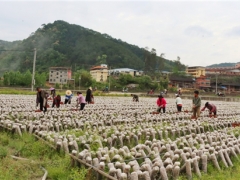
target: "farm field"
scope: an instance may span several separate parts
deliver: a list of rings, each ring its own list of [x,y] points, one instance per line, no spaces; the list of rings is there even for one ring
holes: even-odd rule
[[[47,179],[80,179],[84,176],[88,179],[116,179],[145,180],[185,179],[240,179],[240,141],[239,137],[240,131],[239,127],[232,127],[240,123],[240,116],[239,103],[215,101],[214,103],[218,108],[218,118],[208,118],[208,111],[202,112],[198,120],[191,120],[191,100],[183,100],[183,113],[176,114],[175,99],[167,99],[167,109],[165,114],[152,114],[156,109],[156,98],[140,98],[140,103],[132,102],[130,97],[95,97],[95,104],[87,105],[83,111],[77,111],[74,97],[71,105],[63,105],[59,108],[48,108],[47,113],[35,112],[35,95],[0,95],[1,107],[0,125],[1,129],[0,140],[0,157],[7,167],[11,164],[18,169],[25,168],[26,175],[21,179],[40,179],[45,172],[37,166],[44,167],[48,172]],[[1,166],[0,171],[0,179],[14,179],[19,174],[9,173]],[[11,156],[33,160],[36,164],[29,167],[28,163],[19,163],[24,160],[17,160],[9,156]],[[62,176],[56,176],[59,172]],[[202,101],[203,106],[206,101]]]

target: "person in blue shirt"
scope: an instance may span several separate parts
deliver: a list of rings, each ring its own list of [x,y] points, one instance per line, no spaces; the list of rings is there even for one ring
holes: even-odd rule
[[[73,96],[72,92],[69,90],[67,90],[66,93],[65,97],[65,101],[64,104],[71,104],[71,100]]]

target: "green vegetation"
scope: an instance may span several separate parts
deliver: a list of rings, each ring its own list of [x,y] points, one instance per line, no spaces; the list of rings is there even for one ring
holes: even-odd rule
[[[58,20],[53,23],[43,24],[41,28],[39,28],[26,39],[22,41],[11,42],[0,41],[0,71],[3,72],[13,70],[19,70],[23,72],[32,68],[33,56],[33,49],[37,47],[37,53],[36,68],[39,73],[48,72],[48,68],[52,66],[72,66],[74,72],[81,69],[87,70],[92,66],[101,63],[105,63],[114,68],[126,67],[135,69],[144,70],[144,65],[146,69],[151,68],[151,70],[166,70],[171,71],[175,61],[165,59],[163,54],[159,57],[152,53],[147,50],[134,45],[129,44],[119,39],[116,39],[106,34],[102,34],[98,32],[76,25],[67,23],[67,22]],[[152,56],[151,60],[148,58],[146,59],[149,55]],[[4,51],[10,49],[15,51]]]
[[[84,168],[70,168],[70,157],[66,155],[62,154],[57,154],[57,152],[49,147],[41,141],[37,141],[32,135],[28,134],[23,134],[23,137],[18,137],[20,136],[10,134],[6,132],[0,132],[0,157],[1,161],[0,172],[0,179],[6,180],[13,179],[23,180],[28,179],[41,179],[44,173],[41,167],[44,167],[48,172],[48,179],[55,180],[82,180],[86,179],[87,170]],[[17,160],[12,158],[11,155],[23,158],[26,160]]]
[[[230,63],[224,62],[226,63],[214,64],[207,66],[208,67],[232,67],[236,65],[236,63]]]

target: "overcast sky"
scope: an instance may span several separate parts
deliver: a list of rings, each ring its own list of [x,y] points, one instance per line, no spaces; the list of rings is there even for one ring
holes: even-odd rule
[[[56,20],[64,20],[71,24],[76,24],[102,33],[106,33],[115,38],[143,47],[155,48],[158,55],[165,53],[165,58],[175,60],[179,56],[181,62],[189,66],[194,66],[199,65],[206,66],[214,63],[231,62],[240,62],[240,1],[198,1],[194,0],[184,1],[179,0],[165,1],[158,0],[154,1],[128,1],[124,0],[114,1],[105,1],[101,0],[95,1],[90,0],[86,1],[75,0],[56,1],[58,0],[46,1],[23,1],[19,0],[13,1],[9,0],[7,1],[0,0],[0,39],[8,41],[22,40],[28,37],[31,33],[36,31],[43,24],[52,23]]]

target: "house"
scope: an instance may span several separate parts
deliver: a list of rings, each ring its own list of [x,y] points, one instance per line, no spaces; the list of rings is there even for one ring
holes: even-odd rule
[[[213,83],[211,83],[211,87],[213,91],[216,91],[217,88],[218,93],[220,90],[220,92],[222,91],[226,93],[231,93],[233,92],[240,91],[240,83],[230,82],[219,82],[218,81],[217,86],[215,82]]]
[[[71,79],[72,73],[71,67],[50,67],[49,70],[49,83],[52,84],[57,84],[55,83],[62,84],[67,84],[70,79]]]
[[[201,77],[197,77],[196,80],[196,88],[199,89],[206,89],[211,88],[210,82],[210,78],[205,76],[199,76]]]
[[[116,69],[113,69],[109,70],[110,74],[114,76],[117,76],[121,74],[130,74],[132,76],[139,76],[143,75],[143,71],[140,71],[128,68],[120,68]]]
[[[102,64],[99,66],[95,66],[90,69],[90,73],[93,79],[94,79],[98,82],[106,82],[108,78],[109,74],[108,68],[106,64]]]
[[[170,76],[169,79],[169,87],[184,88],[194,88],[195,84],[195,79],[191,77],[177,76]]]
[[[189,67],[186,69],[186,73],[194,77],[196,77],[205,76],[206,72],[205,71],[205,67],[199,66],[191,66],[193,67]]]

